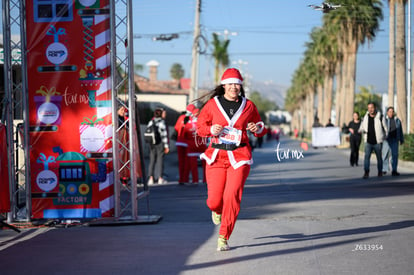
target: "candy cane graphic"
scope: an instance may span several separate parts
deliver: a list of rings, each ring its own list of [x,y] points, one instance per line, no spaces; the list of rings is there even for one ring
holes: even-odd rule
[[[98,55],[96,61],[96,66],[98,70],[107,71],[106,77],[105,77],[96,93],[96,98],[97,114],[99,118],[103,118],[105,120],[112,118],[111,93],[110,85],[111,81],[111,77],[107,75],[109,75],[111,63],[110,54],[108,50],[110,42],[110,25],[109,21],[110,19],[108,14],[104,14],[95,16],[95,24],[103,27],[97,29],[102,29],[102,31],[98,33],[95,38],[95,47],[98,51]],[[105,49],[103,50],[98,50],[100,49]]]
[[[88,93],[91,108],[97,108],[97,119],[104,121],[107,126],[105,130],[105,147],[99,150],[103,155],[112,151],[112,107],[111,100],[112,96],[111,92],[111,78],[110,73],[111,63],[109,50],[110,38],[110,27],[109,6],[104,8],[99,8],[98,2],[91,0],[79,1],[79,4],[88,5],[90,6],[83,9],[79,9],[78,13],[82,18],[84,26],[84,57],[85,65],[84,69],[80,71],[80,79],[82,86]],[[110,157],[106,163],[107,176],[103,182],[99,181],[99,206],[102,212],[102,217],[109,217],[114,215],[114,196],[112,159]]]
[[[79,11],[85,28],[84,33],[84,55],[85,67],[80,72],[80,78],[82,85],[88,91],[91,107],[96,107],[98,118],[104,118],[105,121],[111,121],[112,115],[110,81],[111,83],[110,72],[110,54],[107,47],[110,42],[110,37],[109,8],[104,8],[100,9],[87,9]],[[94,35],[92,27],[96,27],[100,31]]]

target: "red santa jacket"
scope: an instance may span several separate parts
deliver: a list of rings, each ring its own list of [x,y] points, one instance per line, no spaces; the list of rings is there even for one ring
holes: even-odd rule
[[[188,145],[185,138],[185,133],[184,129],[185,127],[184,120],[186,116],[187,115],[184,114],[180,115],[176,122],[175,127],[174,127],[177,132],[177,135],[176,146],[180,146],[187,147]]]
[[[233,116],[231,120],[220,103],[217,96],[208,101],[202,109],[197,120],[197,134],[202,137],[210,138],[210,144],[206,151],[201,156],[201,158],[206,160],[207,164],[212,164],[215,160],[220,149],[214,148],[212,147],[212,143],[220,143],[218,136],[214,136],[211,131],[212,125],[217,124],[224,126],[229,126],[241,130],[241,144],[245,144],[245,146],[239,147],[232,151],[227,151],[228,158],[234,169],[246,164],[250,165],[253,163],[252,156],[246,129],[248,123],[253,122],[259,127],[259,130],[254,134],[257,138],[266,134],[266,130],[255,105],[249,100],[243,97],[242,98],[242,103],[240,107]]]
[[[186,142],[188,144],[187,153],[188,156],[197,156],[197,157],[206,150],[206,139],[199,136],[198,136],[196,132],[197,128],[196,129],[197,121],[197,117],[191,116],[190,119],[186,125],[184,129]]]

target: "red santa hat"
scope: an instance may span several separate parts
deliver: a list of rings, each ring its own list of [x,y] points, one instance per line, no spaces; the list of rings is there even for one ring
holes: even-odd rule
[[[238,70],[234,68],[229,68],[223,73],[220,84],[242,84],[243,80],[243,79],[239,71],[240,70]]]
[[[186,115],[189,115],[187,116],[191,115],[195,116],[199,113],[199,109],[194,106],[196,105],[192,104],[189,104],[186,108]]]
[[[189,113],[194,113],[192,112],[196,109],[195,105],[191,104],[189,104],[188,106],[187,104],[186,111]]]

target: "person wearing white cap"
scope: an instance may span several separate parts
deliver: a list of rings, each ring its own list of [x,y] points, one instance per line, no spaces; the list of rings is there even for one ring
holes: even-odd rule
[[[220,225],[217,251],[224,251],[229,250],[228,240],[233,231],[239,212],[244,185],[250,171],[250,166],[253,162],[252,157],[252,152],[249,142],[247,131],[251,132],[257,137],[263,136],[267,133],[264,124],[254,103],[246,98],[243,87],[243,79],[239,71],[234,68],[229,68],[223,74],[220,84],[208,95],[209,99],[200,109],[197,124],[197,134],[202,137],[210,138],[210,145],[200,157],[206,161],[206,177],[208,189],[207,205],[212,212],[213,224]]]

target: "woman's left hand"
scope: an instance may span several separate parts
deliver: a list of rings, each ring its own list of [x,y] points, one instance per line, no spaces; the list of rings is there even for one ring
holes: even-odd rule
[[[247,130],[249,130],[249,131],[254,133],[258,131],[258,129],[257,125],[253,122],[249,122],[247,126]]]

